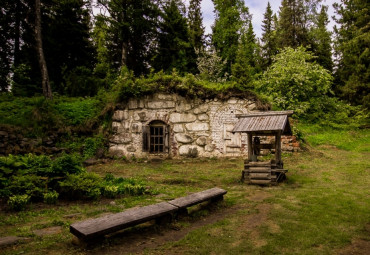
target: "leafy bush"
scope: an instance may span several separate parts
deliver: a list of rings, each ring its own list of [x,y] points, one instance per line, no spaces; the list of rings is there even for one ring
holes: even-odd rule
[[[56,203],[59,196],[59,194],[55,191],[54,190],[43,194],[44,203],[50,204],[54,204]]]
[[[277,54],[272,65],[263,75],[260,81],[256,85],[259,91],[269,96],[276,106],[280,108],[294,110],[297,115],[301,115],[307,112],[311,106],[313,99],[320,98],[329,92],[333,78],[329,72],[321,66],[313,61],[314,57],[311,53],[306,51],[305,48],[301,47],[294,49],[287,47],[281,53]]]
[[[84,159],[87,159],[95,156],[98,149],[104,147],[104,138],[101,136],[98,136],[94,137],[90,137],[86,139],[85,138],[84,147],[83,155]]]
[[[24,210],[29,202],[30,201],[30,197],[26,194],[22,195],[17,195],[9,197],[9,199],[7,202],[8,206],[13,210],[18,211]]]
[[[109,198],[114,198],[118,195],[119,191],[119,187],[115,185],[107,185],[104,187],[103,188],[104,193],[103,191],[104,196],[108,197]]]
[[[53,163],[51,167],[51,173],[55,176],[65,176],[68,174],[77,174],[82,172],[83,171],[80,157],[76,154],[67,154],[63,153],[61,157],[59,157],[53,161]]]
[[[34,175],[15,175],[10,178],[9,185],[5,188],[3,189],[3,193],[7,194],[8,196],[13,195],[21,195],[26,194],[30,196],[30,198],[33,198],[37,200],[43,197],[43,195],[46,185],[46,181],[41,179],[41,177]]]
[[[99,195],[97,189],[101,189],[101,179],[97,174],[84,172],[79,174],[69,174],[65,180],[59,182],[60,192],[63,196],[75,199],[86,198],[95,198]]]
[[[133,195],[141,195],[145,193],[146,189],[145,185],[139,181],[131,178],[125,178],[119,177],[121,178],[116,178],[111,174],[107,174],[104,179],[105,181],[103,184],[104,187],[117,187],[117,191],[113,188],[108,188],[114,190],[114,193],[120,194]]]

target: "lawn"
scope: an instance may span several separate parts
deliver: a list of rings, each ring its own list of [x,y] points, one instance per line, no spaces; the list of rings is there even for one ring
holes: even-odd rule
[[[149,162],[142,160],[129,163],[119,160],[104,164],[92,166],[87,170],[103,175],[110,173],[118,177],[133,177],[146,183],[150,193],[142,196],[122,196],[112,200],[60,202],[56,205],[33,204],[25,211],[17,213],[7,211],[2,207],[0,213],[0,236],[18,235],[28,238],[15,245],[2,248],[0,254],[123,254],[127,253],[160,254],[331,254],[366,253],[370,248],[370,134],[369,130],[349,131],[330,131],[311,129],[306,129],[307,150],[292,154],[284,154],[284,166],[289,170],[286,182],[277,186],[267,187],[249,185],[239,182],[244,159],[197,159],[167,160],[160,162]],[[131,207],[151,204],[172,199],[216,186],[228,190],[223,202],[217,205],[205,205],[192,208],[190,215],[179,219],[167,226],[147,224],[130,229],[109,238],[87,250],[71,244],[72,236],[69,232],[69,224],[84,219],[121,211]],[[57,230],[52,234],[39,235],[37,230],[53,227]]]

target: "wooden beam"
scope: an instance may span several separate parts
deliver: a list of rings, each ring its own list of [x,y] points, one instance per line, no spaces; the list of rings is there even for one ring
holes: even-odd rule
[[[253,152],[252,151],[252,135],[251,133],[247,133],[248,151],[248,161],[250,162],[252,159]]]
[[[276,164],[279,165],[281,161],[281,132],[279,131],[275,136],[275,154]]]

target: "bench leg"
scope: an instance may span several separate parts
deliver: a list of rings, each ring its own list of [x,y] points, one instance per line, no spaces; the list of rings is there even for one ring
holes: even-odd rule
[[[171,214],[167,214],[165,215],[155,219],[155,223],[159,225],[166,225],[171,223],[173,219],[173,215]]]
[[[188,212],[187,208],[179,208],[179,210],[178,210],[176,215],[178,219],[179,216],[180,217],[184,217],[188,216]]]
[[[219,196],[211,199],[212,204],[213,203],[217,203],[221,201],[223,201],[223,195],[221,196]]]

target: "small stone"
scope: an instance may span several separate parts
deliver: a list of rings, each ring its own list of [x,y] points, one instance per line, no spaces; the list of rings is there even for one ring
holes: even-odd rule
[[[29,239],[29,238],[13,236],[9,236],[5,237],[0,237],[0,247],[5,246],[11,245],[16,243],[20,241]]]
[[[208,152],[213,152],[215,148],[215,145],[213,144],[209,144],[205,146],[205,151]]]
[[[200,146],[205,146],[207,142],[207,138],[203,136],[201,137],[200,137],[196,140],[196,144]]]
[[[133,146],[131,145],[127,147],[127,151],[130,152],[136,152],[136,148]]]
[[[206,121],[209,120],[209,116],[206,114],[202,114],[198,115],[198,120],[202,121]]]
[[[110,205],[115,206],[116,204],[116,202],[114,201],[110,201],[109,205],[110,203]]]

